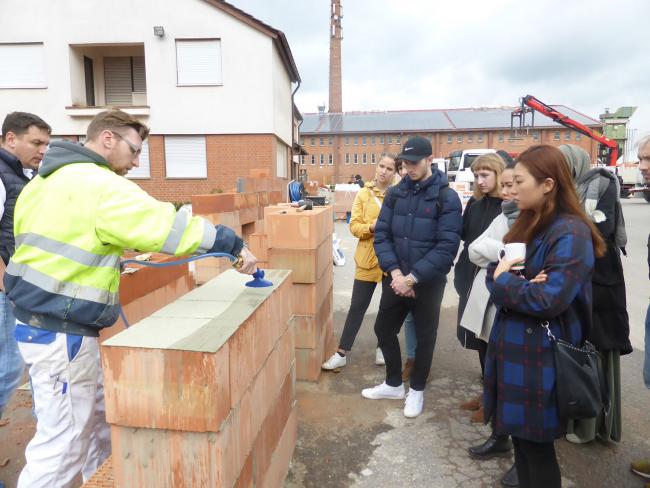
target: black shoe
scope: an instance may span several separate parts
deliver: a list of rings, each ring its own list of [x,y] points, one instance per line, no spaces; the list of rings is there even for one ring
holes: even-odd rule
[[[513,465],[509,470],[503,477],[501,481],[501,484],[506,487],[519,487],[518,477],[515,465]]]
[[[507,455],[512,448],[512,444],[508,435],[504,436],[491,436],[482,444],[478,446],[470,447],[468,451],[471,457],[477,459],[489,459],[498,456]]]

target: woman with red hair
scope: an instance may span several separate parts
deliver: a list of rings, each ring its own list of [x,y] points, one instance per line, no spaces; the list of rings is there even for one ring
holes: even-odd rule
[[[557,148],[547,145],[536,145],[523,152],[518,158],[514,173],[513,195],[521,214],[504,239],[504,243],[526,243],[526,259],[524,269],[516,274],[510,269],[521,260],[505,260],[489,266],[486,282],[498,311],[490,337],[485,366],[484,404],[486,421],[493,420],[496,435],[512,435],[515,451],[515,462],[521,488],[556,488],[561,486],[561,476],[553,441],[565,434],[567,421],[559,416],[555,381],[556,375],[552,345],[543,324],[547,322],[552,334],[578,346],[588,336],[591,325],[592,293],[591,281],[595,257],[603,256],[605,245],[593,223],[586,216],[579,201],[570,172],[562,154]],[[535,280],[542,271],[546,280]]]

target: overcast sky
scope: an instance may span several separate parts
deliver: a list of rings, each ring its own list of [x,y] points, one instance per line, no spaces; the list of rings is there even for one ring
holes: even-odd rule
[[[343,26],[343,111],[478,107],[516,105],[520,97],[530,93],[548,104],[564,104],[595,118],[607,107],[613,111],[620,106],[633,105],[639,107],[631,122],[638,139],[650,131],[650,2],[646,0],[540,0],[536,1],[492,0],[342,0]],[[328,102],[329,0],[230,0],[233,4],[286,34],[302,79],[296,101],[301,112],[316,112],[319,104]]]

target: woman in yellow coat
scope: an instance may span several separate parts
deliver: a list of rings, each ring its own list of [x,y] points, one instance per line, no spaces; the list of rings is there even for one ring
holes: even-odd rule
[[[395,157],[385,154],[379,159],[374,180],[366,183],[364,187],[358,192],[353,204],[350,222],[350,229],[352,234],[359,239],[355,254],[356,269],[351,302],[342,334],[338,350],[322,365],[322,369],[333,370],[345,366],[347,362],[346,354],[351,350],[377,284],[381,283],[383,274],[374,251],[374,227],[380,212],[386,190],[399,179],[397,175]],[[383,357],[379,348],[376,350],[376,364],[383,364]]]

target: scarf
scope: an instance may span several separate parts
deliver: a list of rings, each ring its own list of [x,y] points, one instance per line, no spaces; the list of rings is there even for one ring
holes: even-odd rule
[[[603,223],[606,219],[605,214],[596,207],[613,180],[616,186],[615,219],[615,244],[624,251],[627,241],[624,218],[620,201],[620,184],[618,178],[609,171],[602,167],[592,168],[589,154],[580,147],[573,145],[563,145],[558,148],[563,154],[574,178],[578,196],[588,217],[595,223]]]
[[[520,213],[520,211],[515,201],[503,201],[501,205],[503,215],[507,218],[508,228],[511,228],[514,223],[518,217]]]

